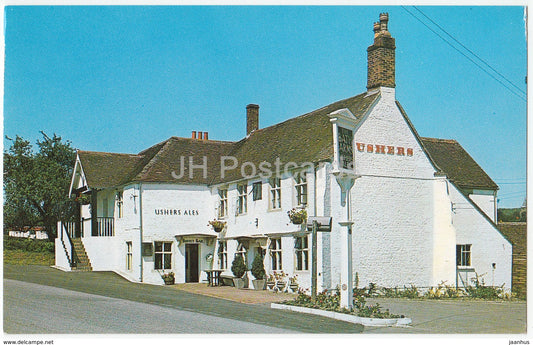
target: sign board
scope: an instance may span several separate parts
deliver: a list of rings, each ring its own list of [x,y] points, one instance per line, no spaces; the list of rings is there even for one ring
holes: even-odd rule
[[[142,256],[152,256],[153,254],[153,244],[150,242],[143,242],[142,245]]]
[[[307,228],[310,232],[311,231],[313,226],[313,221],[317,221],[317,231],[330,232],[331,232],[332,218],[333,217],[308,217],[307,222]]]
[[[353,169],[353,131],[340,126],[338,126],[338,139],[339,167],[344,169],[351,170]]]

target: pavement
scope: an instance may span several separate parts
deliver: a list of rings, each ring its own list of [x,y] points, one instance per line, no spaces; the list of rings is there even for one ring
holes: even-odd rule
[[[235,287],[227,286],[223,286],[213,287],[207,286],[207,283],[189,283],[185,284],[177,284],[170,286],[178,290],[196,294],[234,301],[239,303],[250,304],[279,303],[278,302],[294,299],[296,294],[278,292],[278,293],[266,290],[240,289],[236,289]]]

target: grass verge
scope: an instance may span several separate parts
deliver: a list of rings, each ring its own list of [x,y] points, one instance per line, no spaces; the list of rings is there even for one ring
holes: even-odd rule
[[[21,250],[16,250],[4,249],[4,264],[23,265],[37,265],[48,266],[53,265],[55,261],[55,257],[53,253],[45,252],[40,253],[38,252],[29,252]]]

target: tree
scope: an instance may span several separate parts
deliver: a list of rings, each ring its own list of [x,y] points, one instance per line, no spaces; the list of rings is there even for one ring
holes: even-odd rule
[[[72,219],[75,213],[75,203],[68,198],[68,191],[75,160],[75,151],[70,141],[62,141],[61,137],[55,134],[51,138],[41,131],[43,139],[37,141],[38,152],[35,152],[30,142],[17,135],[14,140],[6,136],[13,144],[4,153],[4,231],[8,228],[20,229],[25,226],[31,226],[40,225],[44,227],[51,241],[56,237],[58,220],[64,221]]]

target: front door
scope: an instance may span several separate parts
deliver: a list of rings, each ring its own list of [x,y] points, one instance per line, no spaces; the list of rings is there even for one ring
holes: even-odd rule
[[[186,244],[185,249],[185,261],[186,281],[187,283],[192,282],[199,282],[199,262],[198,257],[199,255],[198,244]]]

